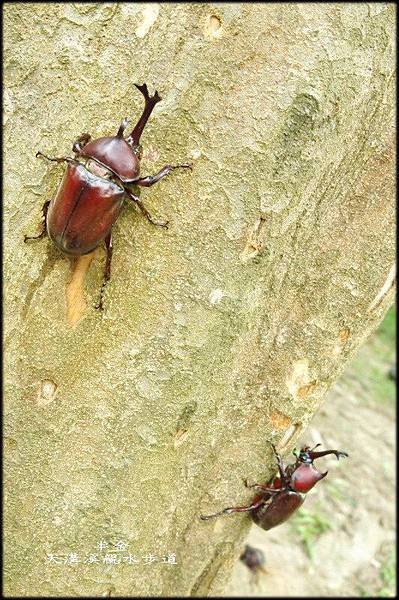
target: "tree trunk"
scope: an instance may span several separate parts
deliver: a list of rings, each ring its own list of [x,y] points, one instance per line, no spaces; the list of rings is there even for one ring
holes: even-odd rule
[[[198,515],[251,500],[241,480],[265,481],[276,471],[269,442],[275,442],[284,454],[292,450],[339,374],[391,305],[394,292],[394,46],[395,12],[394,4],[256,4],[10,3],[5,5],[5,254],[6,526],[6,593],[14,595],[219,595],[252,521],[243,515],[203,523]],[[94,137],[115,134],[124,116],[134,124],[142,109],[142,98],[132,83],[145,83],[162,96],[143,135],[142,175],[154,173],[166,163],[193,162],[193,172],[178,171],[140,196],[151,212],[170,220],[169,230],[154,227],[132,208],[127,208],[114,226],[113,276],[106,290],[103,313],[96,310],[105,258],[103,249],[73,263],[46,239],[25,245],[22,237],[35,234],[42,204],[55,194],[64,166],[34,159],[37,149],[54,156],[70,154],[73,140],[86,130]],[[356,453],[349,438],[345,450]],[[130,564],[129,553],[140,562]],[[324,432],[331,442],[335,432]]]

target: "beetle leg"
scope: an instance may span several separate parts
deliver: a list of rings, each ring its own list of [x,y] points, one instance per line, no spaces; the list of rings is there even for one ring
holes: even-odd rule
[[[264,503],[264,499],[263,498],[248,506],[240,507],[232,507],[226,508],[216,513],[209,515],[200,515],[201,520],[207,520],[225,514],[231,514],[237,512],[249,512],[256,509]]]
[[[245,486],[249,488],[255,488],[268,493],[274,493],[276,494],[281,492],[285,490],[286,489],[285,487],[279,488],[271,488],[266,485],[262,484],[249,484],[246,480],[245,482]]]
[[[287,478],[285,472],[285,468],[280,454],[278,453],[274,444],[271,444],[274,453],[277,461],[277,464],[281,480],[285,485],[287,482]]]
[[[169,221],[160,221],[155,219],[149,212],[145,207],[139,198],[125,188],[124,188],[126,193],[130,199],[134,201],[148,220],[151,223],[158,226],[162,227],[167,228]]]
[[[112,233],[110,232],[104,241],[107,253],[104,274],[102,286],[100,292],[100,298],[99,303],[94,307],[98,309],[103,310],[103,297],[106,286],[111,277],[111,266],[113,246],[112,245]]]
[[[47,225],[47,214],[50,202],[51,201],[46,201],[43,206],[42,209],[42,215],[43,213],[42,221],[43,221],[41,225],[42,229],[39,235],[37,236],[29,236],[25,235],[24,238],[24,242],[27,242],[27,240],[41,239],[42,238],[46,235],[47,231],[46,229]]]
[[[167,165],[161,169],[158,173],[152,176],[147,176],[139,179],[134,182],[135,184],[143,187],[147,187],[151,186],[159,181],[166,176],[173,170],[180,168],[187,168],[192,170],[192,164],[184,163],[184,164],[172,166],[173,165]]]
[[[66,162],[76,162],[75,160],[70,157],[50,157],[44,154],[40,151],[38,151],[35,156],[38,157],[42,157],[50,161],[57,162],[57,163]]]
[[[91,135],[87,133],[82,133],[77,139],[74,143],[72,149],[75,153],[79,154],[84,146],[90,141],[91,137]]]

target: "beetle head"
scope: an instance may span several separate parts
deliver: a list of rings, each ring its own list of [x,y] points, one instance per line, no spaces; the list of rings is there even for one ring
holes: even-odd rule
[[[308,446],[302,447],[299,453],[294,455],[297,457],[297,461],[303,463],[308,464],[312,464],[312,463],[314,459],[313,454],[313,450],[322,444],[317,444],[317,445],[312,448],[312,449]]]
[[[334,450],[328,450],[315,452],[315,449],[322,444],[318,444],[312,448],[306,446],[301,449],[299,453],[295,453],[297,460],[291,471],[291,478],[290,483],[293,489],[299,492],[306,493],[319,481],[327,475],[328,471],[322,473],[317,470],[313,464],[313,461],[323,456],[334,454],[339,461],[339,457],[346,457],[349,455],[345,452]]]

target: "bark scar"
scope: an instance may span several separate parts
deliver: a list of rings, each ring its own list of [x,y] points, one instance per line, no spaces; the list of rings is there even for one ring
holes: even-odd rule
[[[380,305],[387,294],[392,289],[396,282],[396,263],[393,263],[386,279],[383,285],[374,299],[369,306],[368,311],[369,312],[375,309]]]
[[[207,596],[214,581],[219,571],[224,565],[227,560],[231,559],[234,548],[232,544],[228,542],[222,542],[217,544],[215,549],[211,558],[207,563],[205,567],[197,578],[191,589],[190,596],[195,597],[203,597]]]
[[[256,257],[256,256],[260,254],[264,247],[264,235],[262,231],[267,218],[263,215],[258,219],[253,226],[249,228],[246,245],[244,249],[241,254],[241,261],[245,262]]]
[[[86,308],[86,301],[84,297],[84,284],[85,278],[91,263],[95,255],[95,251],[83,256],[79,256],[72,264],[72,271],[71,278],[66,287],[67,321],[72,328],[73,328],[82,317]]]

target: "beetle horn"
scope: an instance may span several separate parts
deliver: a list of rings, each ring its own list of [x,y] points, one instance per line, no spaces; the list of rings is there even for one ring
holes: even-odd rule
[[[127,118],[123,119],[116,135],[116,137],[121,138],[123,137],[123,133],[125,130],[129,122]]]
[[[142,93],[146,101],[150,99],[150,98],[147,85],[145,83],[141,86],[138,84],[134,84],[137,89]]]
[[[134,84],[137,89],[142,93],[145,99],[145,106],[142,115],[126,141],[131,144],[139,145],[139,141],[144,128],[151,114],[154,107],[161,99],[161,98],[156,90],[153,96],[149,95],[148,89],[146,84],[140,85]]]
[[[334,450],[325,450],[327,451],[315,452],[309,451],[309,455],[312,461],[318,458],[328,455],[333,454],[336,456],[337,460],[342,457],[348,457],[348,455],[346,452]]]

